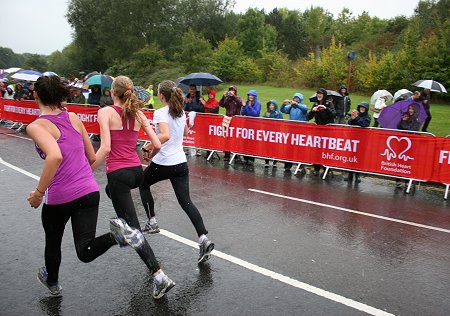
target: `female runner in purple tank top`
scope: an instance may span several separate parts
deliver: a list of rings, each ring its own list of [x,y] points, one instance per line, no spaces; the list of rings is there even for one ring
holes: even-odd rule
[[[50,77],[40,77],[35,84],[34,98],[39,106],[42,115],[27,127],[27,133],[34,141],[39,154],[45,160],[43,169],[36,189],[30,193],[28,200],[32,208],[37,208],[44,201],[41,218],[45,234],[45,267],[40,268],[37,276],[39,281],[54,295],[60,295],[62,290],[58,282],[61,259],[61,243],[66,223],[71,220],[74,240],[77,256],[83,262],[90,262],[107,251],[112,246],[117,243],[112,233],[107,233],[95,238],[99,203],[99,187],[95,180],[90,165],[95,161],[95,153],[85,128],[76,113],[68,113],[61,104],[69,96],[69,87],[61,82],[60,78],[56,76]]]
[[[155,149],[150,159],[161,149],[161,143],[149,123],[146,117],[140,109],[143,107],[143,102],[138,99],[134,92],[134,87],[132,82],[127,76],[117,76],[112,83],[111,96],[115,104],[98,110],[98,120],[100,127],[101,145],[96,154],[96,160],[92,167],[94,169],[106,159],[106,170],[108,182],[106,192],[111,199],[118,218],[110,221],[111,229],[115,234],[120,245],[131,245],[147,266],[153,276],[153,298],[158,299],[164,296],[175,284],[171,279],[167,277],[161,269],[149,244],[142,234],[131,193],[131,189],[138,187],[143,180],[143,171],[140,160],[136,151],[136,145],[139,131],[142,127],[152,143]]]

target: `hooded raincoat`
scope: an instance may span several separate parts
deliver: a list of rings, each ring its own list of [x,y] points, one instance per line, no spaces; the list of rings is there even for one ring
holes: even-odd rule
[[[368,113],[369,109],[369,104],[366,102],[362,102],[357,106],[358,113],[359,111],[358,116],[354,119],[349,119],[348,122],[349,125],[354,125],[362,127],[368,127],[370,126],[371,118],[370,114]],[[361,112],[359,108],[363,107],[367,110],[365,112]]]
[[[258,95],[256,90],[252,90],[248,91],[247,95],[253,95],[254,99],[252,103],[247,99],[247,100],[241,110],[241,115],[246,116],[258,117],[260,116],[261,108],[261,104],[258,100]]]
[[[271,101],[267,102],[267,110],[264,114],[263,117],[268,118],[283,119],[282,113],[281,112],[278,108],[278,102],[275,100],[269,100]],[[272,110],[270,110],[270,104],[272,104],[276,107]]]
[[[307,119],[306,115],[308,110],[307,106],[302,103],[304,99],[304,95],[300,93],[296,93],[293,95],[293,99],[297,97],[300,100],[298,104],[293,104],[292,102],[288,104],[283,104],[281,107],[281,112],[288,114],[289,114],[289,118],[290,120],[301,121],[307,121]]]
[[[335,113],[334,105],[326,100],[327,96],[327,92],[325,88],[321,88],[319,89],[318,89],[317,93],[322,93],[324,97],[320,103],[319,102],[315,102],[313,106],[313,108],[318,105],[324,105],[326,108],[319,111],[315,111],[311,110],[307,115],[307,120],[315,119],[316,124],[321,125],[325,125],[329,124],[334,123]]]
[[[240,115],[243,102],[241,98],[237,96],[237,87],[235,86],[230,86],[229,90],[231,89],[235,91],[234,95],[227,93],[223,96],[219,102],[219,106],[225,108],[226,110],[226,116],[227,116],[231,117],[236,115]]]
[[[208,95],[212,95],[214,97],[207,100],[204,105],[205,113],[213,113],[215,114],[219,113],[219,102],[216,98],[216,91],[212,89],[211,88],[208,92]]]

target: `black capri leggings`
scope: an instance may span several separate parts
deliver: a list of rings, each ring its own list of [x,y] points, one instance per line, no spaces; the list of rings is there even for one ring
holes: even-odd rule
[[[198,235],[207,234],[208,232],[205,227],[201,215],[196,207],[191,201],[189,191],[189,172],[187,162],[170,166],[159,165],[153,162],[144,170],[144,180],[139,188],[142,202],[144,206],[148,218],[155,216],[154,207],[154,200],[150,190],[150,186],[160,181],[168,179],[170,180],[179,204],[188,216],[195,228]]]
[[[117,216],[125,220],[131,227],[141,230],[131,194],[131,190],[137,187],[141,184],[143,177],[143,171],[141,166],[135,166],[137,167],[123,168],[107,174],[108,184],[105,189],[107,194],[111,199]],[[160,267],[151,248],[146,239],[142,248],[136,249],[138,254],[152,273],[159,271]]]
[[[62,204],[54,205],[43,204],[41,217],[43,226],[45,233],[45,263],[48,274],[47,282],[52,285],[57,283],[59,274],[59,269],[61,261],[61,244],[66,223],[71,219],[74,242],[78,258],[83,262],[90,262],[107,251],[112,246],[116,244],[113,236],[109,232],[96,238],[95,237],[98,214],[99,198],[99,191],[87,194],[73,201]]]

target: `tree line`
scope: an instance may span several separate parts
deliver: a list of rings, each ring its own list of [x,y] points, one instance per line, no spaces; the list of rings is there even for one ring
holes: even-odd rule
[[[176,78],[190,72],[212,72],[226,82],[267,83],[278,86],[286,86],[316,88],[320,86],[335,88],[341,83],[346,83],[349,72],[348,52],[353,51],[357,54],[350,68],[350,87],[352,91],[368,92],[379,89],[395,90],[399,88],[409,87],[415,80],[432,78],[450,88],[450,0],[428,0],[420,1],[411,17],[400,16],[390,19],[373,18],[366,12],[356,16],[347,8],[335,15],[321,7],[311,7],[304,11],[274,8],[271,12],[251,8],[241,15],[233,12],[234,0],[131,0],[126,2],[114,0],[70,0],[66,17],[74,30],[72,43],[60,51],[55,51],[49,56],[28,54],[22,64],[45,68],[66,76],[78,76],[79,72],[99,71],[113,75],[121,74],[128,75],[140,84],[159,81],[164,78]],[[7,66],[8,58],[3,55],[6,48],[0,48],[0,67]]]

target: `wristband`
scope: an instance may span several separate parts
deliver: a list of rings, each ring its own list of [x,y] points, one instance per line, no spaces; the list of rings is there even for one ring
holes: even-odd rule
[[[45,192],[40,191],[36,186],[36,192],[37,190],[40,194],[45,195]]]

